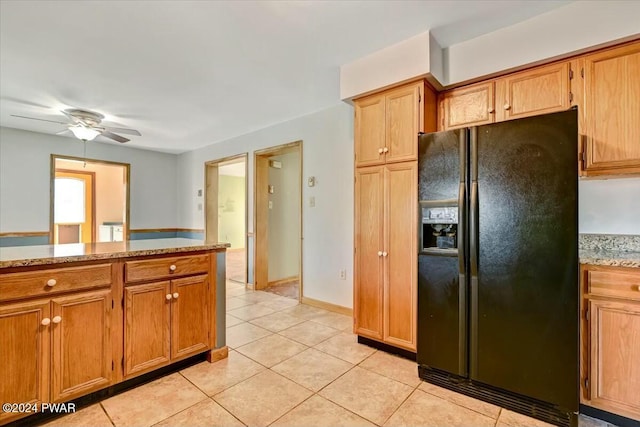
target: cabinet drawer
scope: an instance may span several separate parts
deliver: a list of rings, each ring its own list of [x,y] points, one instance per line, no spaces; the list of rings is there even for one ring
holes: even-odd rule
[[[43,270],[5,274],[0,277],[0,301],[55,294],[67,291],[72,291],[107,286],[111,284],[111,264],[96,265]]]
[[[125,282],[136,282],[175,277],[203,273],[207,273],[209,268],[209,259],[208,255],[195,255],[193,256],[187,256],[160,258],[136,261],[129,261],[125,263]]]
[[[636,272],[627,272],[596,270],[588,271],[588,293],[595,296],[601,296],[623,298],[627,299],[640,300],[640,269]]]

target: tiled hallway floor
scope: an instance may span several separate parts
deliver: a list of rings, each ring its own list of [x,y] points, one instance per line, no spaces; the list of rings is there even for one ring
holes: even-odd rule
[[[230,348],[229,358],[211,364],[204,362],[113,397],[51,422],[46,426],[205,426],[209,427],[258,426],[470,426],[535,427],[548,425],[516,413],[419,381],[416,364],[357,343],[355,335],[351,334],[352,321],[349,317],[298,303],[291,299],[264,292],[246,291],[243,285],[227,282],[227,342]],[[603,427],[607,425],[584,417],[580,424],[586,427]]]

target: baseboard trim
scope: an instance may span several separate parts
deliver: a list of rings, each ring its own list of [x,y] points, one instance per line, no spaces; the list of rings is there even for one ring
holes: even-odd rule
[[[416,353],[408,350],[390,345],[379,341],[358,335],[357,338],[358,343],[366,345],[386,352],[392,354],[396,355],[414,362],[416,361]]]
[[[292,276],[285,278],[273,281],[268,282],[267,287],[281,285],[297,282],[299,281],[299,276],[295,275],[297,276]]]
[[[330,303],[306,297],[301,297],[301,303],[323,309],[333,312],[349,316],[353,316],[353,310],[350,308]]]

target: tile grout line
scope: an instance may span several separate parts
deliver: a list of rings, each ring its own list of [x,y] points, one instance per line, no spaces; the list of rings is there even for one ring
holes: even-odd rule
[[[107,399],[104,399],[98,402],[98,403],[100,407],[107,417],[113,426],[115,427],[115,423],[102,403],[102,402]]]

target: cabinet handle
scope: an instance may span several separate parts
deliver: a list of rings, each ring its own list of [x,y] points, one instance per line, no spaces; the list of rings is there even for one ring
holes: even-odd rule
[[[385,257],[387,257],[388,253],[386,251],[381,254]]]
[[[176,299],[179,297],[179,293],[175,292],[174,294],[173,292],[173,298]]]
[[[640,285],[638,285],[637,288],[638,291],[640,291]]]
[[[382,154],[383,152],[383,148],[379,148],[378,151],[379,154]]]
[[[386,153],[390,150],[386,147],[384,147],[383,152]]]
[[[172,265],[169,267],[170,271],[174,272],[172,271],[175,271],[177,269],[176,265]]]
[[[508,110],[512,107],[508,104],[505,104],[504,107],[505,110]]]
[[[488,110],[488,114],[489,113],[491,114],[495,112],[494,108],[489,108]]]
[[[41,322],[41,325],[46,326],[50,324],[51,322],[52,321],[48,318],[43,318]]]
[[[53,317],[52,321],[55,325],[56,324],[60,323],[62,319],[61,316],[56,316],[54,317]]]
[[[165,298],[168,300],[171,300],[172,299],[172,295],[171,294],[167,294]]]
[[[378,255],[379,257],[382,256],[383,252],[382,251],[378,251]]]
[[[47,286],[52,287],[56,285],[57,283],[58,282],[54,279],[49,279],[46,284]]]

